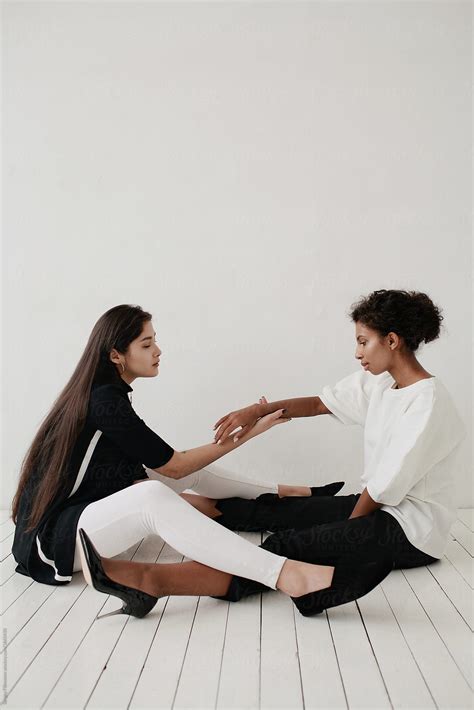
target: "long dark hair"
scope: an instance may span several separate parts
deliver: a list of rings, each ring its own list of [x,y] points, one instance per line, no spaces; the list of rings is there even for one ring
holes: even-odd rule
[[[12,518],[16,525],[21,496],[27,484],[33,476],[38,479],[25,532],[34,529],[57,494],[65,480],[65,468],[73,447],[85,422],[92,385],[97,376],[104,375],[111,381],[121,381],[117,368],[110,359],[110,352],[114,347],[120,354],[125,354],[131,342],[139,336],[143,329],[143,324],[152,319],[152,315],[138,306],[123,304],[111,308],[100,317],[93,328],[83,353],[70,379],[55,401],[50,411],[44,419],[26,454],[21,466],[19,484],[12,503]]]

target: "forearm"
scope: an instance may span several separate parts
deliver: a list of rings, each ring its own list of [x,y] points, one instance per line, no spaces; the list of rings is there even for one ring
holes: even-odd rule
[[[266,403],[258,405],[258,412],[261,412],[260,416],[264,416],[280,409],[284,409],[286,417],[294,418],[315,416],[321,414],[326,413],[326,409],[318,396],[293,398]]]
[[[188,450],[179,453],[176,468],[168,472],[160,471],[159,472],[177,479],[182,478],[214,462],[223,456],[250,440],[253,436],[249,435],[245,435],[235,443],[232,437],[228,437],[219,446],[215,443],[208,444]]]
[[[367,491],[365,487],[357,502],[349,518],[349,519],[367,515],[380,508],[383,504],[375,501],[371,498]]]

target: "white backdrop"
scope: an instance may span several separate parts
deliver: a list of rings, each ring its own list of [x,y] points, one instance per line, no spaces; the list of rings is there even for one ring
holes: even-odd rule
[[[73,370],[95,320],[107,309],[119,303],[135,303],[152,312],[162,354],[159,378],[134,381],[134,405],[139,414],[177,450],[211,442],[213,423],[228,410],[251,403],[263,393],[270,399],[314,394],[360,367],[355,359],[354,327],[347,315],[351,302],[379,287],[425,290],[444,311],[445,325],[440,339],[418,351],[423,366],[444,381],[471,430],[472,346],[470,143],[471,110],[470,95],[471,6],[468,2],[161,3],[157,2],[3,2],[3,211],[4,255],[3,456],[4,508],[9,506],[17,481],[19,464],[41,420]],[[217,462],[227,469],[280,482],[318,483],[343,479],[345,493],[361,491],[362,430],[319,417],[281,425]],[[460,506],[472,506],[472,436],[464,442],[457,478]]]

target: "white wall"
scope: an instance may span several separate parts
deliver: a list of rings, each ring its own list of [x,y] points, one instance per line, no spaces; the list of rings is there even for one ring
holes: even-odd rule
[[[134,382],[134,405],[144,419],[178,450],[212,441],[212,425],[220,416],[265,394],[269,399],[313,394],[360,367],[354,358],[354,327],[346,314],[352,301],[376,288],[424,289],[444,310],[446,328],[439,340],[419,351],[422,365],[445,382],[470,430],[472,390],[472,320],[470,222],[470,3],[453,2],[306,3],[4,2],[3,13],[4,322],[4,508],[9,504],[17,479],[19,463],[39,423],[73,369],[95,320],[108,308],[121,302],[137,303],[152,312],[163,355],[159,378]],[[282,425],[218,462],[227,468],[282,482],[348,481],[343,493],[358,492],[362,461],[362,431],[321,417]],[[458,478],[460,506],[472,506],[472,437],[464,442]]]

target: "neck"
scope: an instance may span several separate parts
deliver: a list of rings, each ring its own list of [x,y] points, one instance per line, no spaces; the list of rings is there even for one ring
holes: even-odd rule
[[[388,371],[395,381],[396,385],[399,389],[413,384],[421,379],[432,377],[430,373],[424,369],[420,363],[414,357],[407,360],[396,363],[388,369]]]

